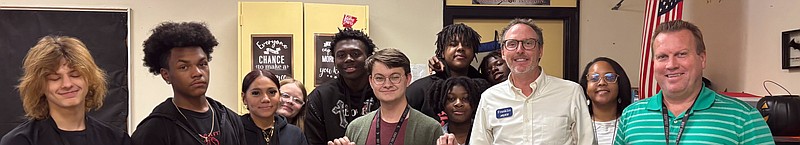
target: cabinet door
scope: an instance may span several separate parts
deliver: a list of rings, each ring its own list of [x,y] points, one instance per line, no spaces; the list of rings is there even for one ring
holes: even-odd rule
[[[280,73],[278,77],[291,77],[301,81],[304,81],[303,72],[303,50],[304,46],[303,39],[303,3],[299,2],[239,2],[238,37],[239,42],[238,47],[238,64],[239,66],[237,80],[226,80],[240,82],[245,75],[251,71],[258,68],[269,70],[275,73]],[[247,113],[247,109],[241,103],[242,99],[237,99],[240,113]],[[242,97],[238,92],[232,96]],[[241,83],[237,83],[239,91],[241,89]]]

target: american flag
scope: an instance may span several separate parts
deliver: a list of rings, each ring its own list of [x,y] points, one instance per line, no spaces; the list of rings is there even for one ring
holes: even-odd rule
[[[661,89],[655,82],[653,66],[653,59],[651,43],[655,29],[660,23],[675,20],[682,20],[683,0],[648,0],[644,17],[644,22],[642,38],[641,57],[639,77],[640,78],[639,85],[639,99],[643,99],[654,95]]]

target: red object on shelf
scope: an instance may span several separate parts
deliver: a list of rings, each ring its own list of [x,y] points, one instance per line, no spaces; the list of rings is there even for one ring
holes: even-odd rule
[[[345,14],[342,20],[342,23],[343,27],[349,28],[353,28],[352,27],[357,21],[357,17]]]

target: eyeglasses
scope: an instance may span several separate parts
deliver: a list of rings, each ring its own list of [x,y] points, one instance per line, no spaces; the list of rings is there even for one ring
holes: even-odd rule
[[[538,42],[539,44],[538,40],[531,38],[523,40],[509,39],[504,40],[502,44],[503,44],[505,49],[511,51],[513,51],[520,47],[520,42],[525,51],[526,50],[531,50],[538,46]]]
[[[384,75],[373,75],[372,78],[376,85],[383,85],[386,81],[387,79],[393,84],[399,84],[402,79],[402,75],[398,74],[394,74],[387,78],[383,76]]]
[[[288,93],[281,93],[281,98],[284,99],[290,99],[293,103],[301,105],[304,105],[305,102],[301,99],[297,97],[289,95]]]
[[[588,81],[593,82],[598,82],[602,79],[606,81],[608,83],[616,83],[619,77],[619,75],[614,73],[609,73],[606,73],[601,76],[601,74],[596,74],[598,73],[587,75]]]

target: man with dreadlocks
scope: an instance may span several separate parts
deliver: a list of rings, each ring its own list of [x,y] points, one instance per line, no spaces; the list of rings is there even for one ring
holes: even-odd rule
[[[369,85],[369,75],[365,67],[366,58],[372,55],[376,46],[373,42],[366,34],[361,31],[350,28],[346,28],[336,33],[331,46],[333,46],[335,68],[339,71],[337,78],[324,83],[319,86],[309,94],[305,115],[305,125],[304,132],[310,145],[323,145],[330,141],[344,136],[347,126],[356,118],[364,115],[376,109],[380,106],[376,97]]]
[[[407,90],[408,98],[407,98],[409,105],[427,115],[439,121],[443,120],[437,115],[442,112],[435,112],[429,102],[433,96],[429,96],[428,92],[435,80],[444,80],[451,77],[464,76],[464,77],[475,78],[480,81],[485,81],[480,73],[473,67],[469,64],[475,59],[475,50],[480,44],[480,35],[470,27],[464,24],[453,24],[444,27],[437,35],[435,57],[443,62],[444,70],[420,79],[412,83]]]

